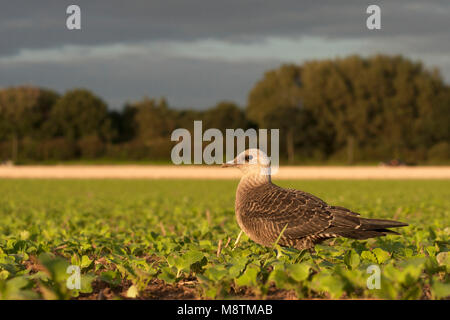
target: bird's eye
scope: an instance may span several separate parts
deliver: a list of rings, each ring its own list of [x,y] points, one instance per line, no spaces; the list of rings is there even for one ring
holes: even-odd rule
[[[252,155],[246,155],[245,157],[245,161],[249,161],[252,160],[253,156],[252,158]]]

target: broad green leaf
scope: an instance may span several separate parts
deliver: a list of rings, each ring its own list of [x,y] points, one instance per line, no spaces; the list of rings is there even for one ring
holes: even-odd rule
[[[380,248],[376,248],[372,250],[373,254],[375,255],[376,259],[379,264],[383,264],[385,262],[390,258],[390,254],[386,251]]]
[[[435,297],[439,299],[445,298],[449,298],[450,296],[450,284],[448,283],[443,283],[438,281],[434,281],[432,285],[432,292]]]
[[[285,270],[279,268],[275,268],[270,274],[268,280],[269,282],[273,281],[277,287],[277,288],[284,289],[289,289],[290,287],[290,283],[289,278]]]
[[[288,264],[287,266],[286,264],[286,269],[291,277],[296,281],[298,282],[306,280],[309,276],[310,266],[306,264]]]
[[[83,255],[81,260],[81,264],[80,265],[82,269],[89,267],[93,260],[89,259],[90,258],[86,255]]]
[[[165,267],[161,269],[161,273],[158,276],[158,278],[170,284],[174,283],[176,279],[176,275],[169,267]]]
[[[361,253],[361,257],[362,259],[370,261],[374,263],[378,263],[378,261],[376,257],[373,252],[369,251],[364,251]]]
[[[190,251],[183,255],[182,258],[185,266],[187,267],[203,259],[204,255],[203,252],[199,251]]]
[[[100,280],[103,281],[107,282],[109,284],[114,286],[118,286],[121,282],[120,276],[118,272],[111,270],[107,270],[109,271],[102,272],[100,275]]]
[[[347,251],[344,257],[344,262],[350,269],[354,269],[355,268],[360,264],[360,260],[359,256],[356,252],[356,251],[352,249]]]
[[[213,281],[219,281],[225,277],[228,273],[228,269],[227,271],[224,266],[216,266],[218,267],[213,267],[209,268],[206,270],[204,275],[208,278]]]
[[[240,277],[236,279],[236,284],[240,286],[255,286],[257,285],[257,281],[258,269],[256,266],[249,265],[244,272]]]
[[[312,284],[313,288],[319,292],[325,293],[329,294],[331,298],[339,298],[343,295],[344,291],[344,283],[340,277],[337,277],[330,274],[322,274],[314,276]]]

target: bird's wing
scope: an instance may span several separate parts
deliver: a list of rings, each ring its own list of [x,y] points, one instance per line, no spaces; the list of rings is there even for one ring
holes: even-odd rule
[[[330,206],[320,199],[308,193],[299,190],[287,189],[272,185],[250,193],[241,204],[243,214],[241,218],[255,229],[260,229],[262,233],[279,234],[286,227],[282,236],[287,239],[297,239],[314,235],[331,236],[343,236],[358,239],[364,239],[396,232],[386,229],[392,227],[399,227],[406,226],[406,223],[390,220],[361,218],[359,214],[341,206]]]
[[[285,238],[296,239],[320,233],[324,231],[332,225],[334,220],[333,210],[322,200],[308,193],[299,190],[287,189],[274,186],[263,192],[259,192],[250,199],[246,199],[241,208],[245,213],[242,218],[251,222],[259,221],[259,224],[271,229],[275,232],[280,233],[287,224],[287,226],[283,234]]]

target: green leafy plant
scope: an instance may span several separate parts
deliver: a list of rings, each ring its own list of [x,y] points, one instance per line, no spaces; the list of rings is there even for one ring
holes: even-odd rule
[[[408,222],[410,226],[398,230],[402,235],[360,241],[340,238],[316,246],[316,253],[281,247],[275,242],[273,247],[266,248],[254,243],[244,234],[235,248],[234,243],[240,231],[234,216],[234,197],[235,181],[216,181],[172,180],[168,181],[120,180],[2,180],[0,184],[0,293],[0,299],[96,299],[100,298],[139,299],[168,297],[173,298],[223,299],[242,298],[321,298],[344,299],[363,298],[400,299],[445,299],[449,297],[449,233],[450,181],[284,181],[279,184],[315,193],[331,203],[349,207],[367,217],[392,218]],[[368,289],[368,268],[371,264],[380,267],[380,288]],[[81,285],[79,289],[69,289],[66,282],[72,274],[66,272],[70,265],[79,267]]]

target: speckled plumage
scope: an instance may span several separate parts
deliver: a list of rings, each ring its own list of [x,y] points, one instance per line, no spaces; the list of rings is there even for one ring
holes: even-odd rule
[[[298,249],[311,249],[316,244],[328,239],[338,237],[344,237],[356,239],[364,239],[397,233],[386,228],[406,226],[407,224],[400,222],[388,220],[362,218],[359,214],[342,207],[329,205],[314,195],[298,190],[282,188],[272,183],[269,174],[261,174],[260,164],[247,163],[235,164],[245,173],[237,187],[235,207],[237,222],[242,230],[254,241],[265,246],[272,246],[285,227],[278,243],[283,246],[294,247]],[[244,151],[248,154],[253,152],[257,154],[261,152],[257,148]]]

